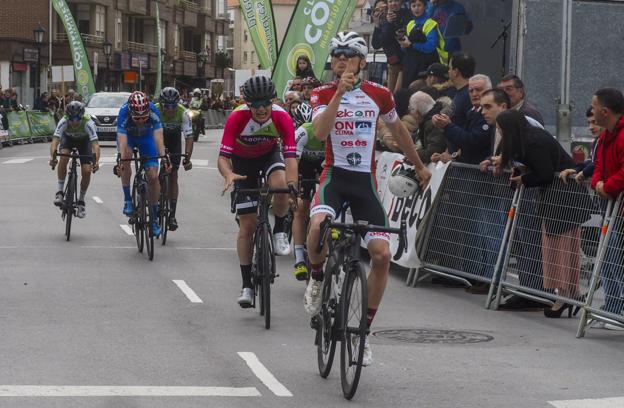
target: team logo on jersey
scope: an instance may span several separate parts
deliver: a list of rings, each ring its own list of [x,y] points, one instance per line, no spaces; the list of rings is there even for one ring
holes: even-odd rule
[[[346,158],[347,158],[348,163],[352,166],[356,166],[360,165],[362,161],[362,157],[359,153],[353,152],[354,153],[349,153]]]
[[[365,133],[371,133],[372,131],[372,124],[371,122],[363,121],[355,121],[355,126],[358,131],[358,132]]]
[[[373,118],[377,115],[375,110],[353,110],[346,108],[337,112],[337,118]]]
[[[351,121],[336,121],[334,127],[334,134],[338,136],[350,136],[354,135],[355,129],[355,122]]]

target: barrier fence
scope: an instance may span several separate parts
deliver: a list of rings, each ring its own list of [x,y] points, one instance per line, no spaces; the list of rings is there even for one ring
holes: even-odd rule
[[[232,111],[230,110],[215,110],[210,109],[201,113],[204,120],[204,124],[206,129],[216,129],[223,128],[226,120],[229,115]]]
[[[56,127],[56,123],[53,114],[49,112],[27,111],[7,112],[7,117],[9,125],[8,133],[4,135],[2,142],[8,144],[30,142],[37,140],[46,140],[53,135]]]

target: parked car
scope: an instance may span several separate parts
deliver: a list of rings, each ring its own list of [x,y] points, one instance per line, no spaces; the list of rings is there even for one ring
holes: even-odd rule
[[[126,92],[98,92],[93,95],[86,106],[85,112],[90,115],[96,125],[96,130],[100,141],[116,141],[116,135],[117,117],[121,106],[128,100],[130,93]]]

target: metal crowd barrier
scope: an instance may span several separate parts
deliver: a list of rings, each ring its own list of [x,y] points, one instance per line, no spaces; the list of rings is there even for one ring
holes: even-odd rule
[[[513,215],[517,193],[508,186],[508,176],[494,177],[491,172],[482,173],[477,166],[457,163],[452,163],[447,172],[438,193],[437,203],[432,210],[431,221],[425,234],[427,238],[420,253],[422,266],[412,285],[426,276],[419,276],[422,271],[443,276],[460,281],[469,286],[467,279],[491,284],[499,271],[502,261],[503,247],[511,227],[511,219],[508,215]],[[491,285],[486,307],[491,301],[494,287]]]
[[[204,120],[206,129],[216,129],[223,128],[226,120],[229,115],[232,111],[230,110],[222,110],[218,111],[216,110],[210,109],[202,113]]]
[[[13,112],[7,112],[6,114],[9,125],[8,134],[0,138],[3,144],[11,145],[16,144],[30,143],[38,141],[48,141],[52,136],[56,127],[56,122],[52,113],[48,112],[30,111],[17,111]]]

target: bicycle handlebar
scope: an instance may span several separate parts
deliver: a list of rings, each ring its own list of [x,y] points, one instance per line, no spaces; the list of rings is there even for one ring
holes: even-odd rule
[[[407,234],[406,221],[402,219],[400,228],[393,228],[369,224],[364,221],[353,223],[345,223],[333,222],[331,217],[327,216],[325,220],[320,225],[320,229],[321,233],[317,247],[317,253],[321,253],[322,251],[327,233],[331,228],[348,231],[357,234],[361,234],[369,232],[383,232],[395,234],[399,234],[399,246],[403,248],[403,253],[407,252]]]

